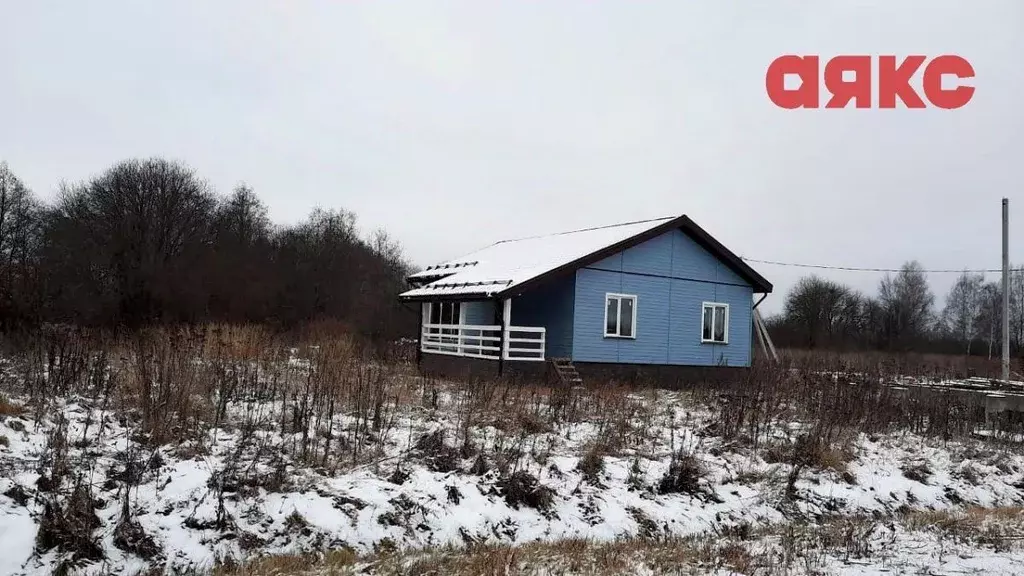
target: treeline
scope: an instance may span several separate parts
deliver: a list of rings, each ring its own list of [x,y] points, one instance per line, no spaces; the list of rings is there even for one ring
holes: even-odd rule
[[[287,327],[315,319],[334,319],[371,338],[391,338],[408,333],[415,317],[396,302],[407,268],[398,245],[381,230],[364,239],[357,232],[355,215],[348,211],[315,209],[305,221],[293,226],[274,226],[264,205],[251,188],[240,184],[228,197],[220,196],[186,165],[156,158],[124,161],[88,181],[62,186],[54,202],[41,202],[5,165],[0,163],[0,327],[7,328],[51,322],[91,326],[136,326],[156,323],[265,322]]]
[[[838,350],[879,350],[974,354],[997,356],[1001,353],[1002,339],[1001,323],[1003,311],[1001,278],[986,279],[983,274],[962,272],[939,309],[922,266],[916,261],[905,263],[897,274],[883,277],[874,296],[865,295],[845,285],[815,276],[805,277],[787,294],[783,313],[766,320],[776,345],[785,347]],[[1015,357],[1024,353],[1024,269],[1011,271],[1009,295],[1010,348]]]

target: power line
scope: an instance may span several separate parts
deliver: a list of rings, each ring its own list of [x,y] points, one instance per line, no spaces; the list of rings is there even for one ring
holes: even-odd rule
[[[898,273],[902,270],[899,268],[877,268],[823,265],[784,262],[747,258],[741,256],[740,258],[746,262],[789,267],[833,270],[863,272],[883,272],[887,273],[892,272]],[[995,268],[993,269],[942,269],[922,270],[923,273],[995,273],[1002,272],[1002,268]],[[1014,268],[1009,271],[1017,271],[1024,270],[1024,268]]]

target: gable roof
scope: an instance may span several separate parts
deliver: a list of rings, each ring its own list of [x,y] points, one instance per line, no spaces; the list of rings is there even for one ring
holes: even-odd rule
[[[446,299],[503,298],[516,295],[552,278],[588,265],[677,228],[681,230],[751,284],[759,294],[773,291],[770,283],[686,216],[661,218],[498,242],[468,255],[427,268],[408,277],[408,281],[416,287],[400,295],[402,300],[413,301]]]

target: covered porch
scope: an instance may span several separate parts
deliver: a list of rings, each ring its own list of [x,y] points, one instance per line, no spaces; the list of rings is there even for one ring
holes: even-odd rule
[[[450,300],[422,302],[419,348],[422,353],[439,354],[493,360],[533,362],[543,362],[546,358],[546,328],[542,326],[525,326],[513,324],[513,298],[501,300]]]

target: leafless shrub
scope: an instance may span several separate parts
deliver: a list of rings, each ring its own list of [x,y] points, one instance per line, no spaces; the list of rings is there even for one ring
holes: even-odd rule
[[[129,344],[130,378],[127,393],[135,397],[141,416],[141,431],[152,445],[159,445],[174,440],[201,437],[203,431],[214,419],[213,397],[220,390],[216,375],[208,363],[197,361],[202,358],[203,341],[208,335],[202,330],[184,327],[179,329],[161,328],[146,329],[136,333]]]
[[[645,472],[641,464],[639,457],[634,457],[631,462],[627,477],[626,483],[630,490],[641,492],[647,489]]]
[[[871,545],[872,537],[881,527],[880,523],[873,519],[855,516],[835,519],[827,523],[816,532],[819,547],[842,554],[842,560],[848,562],[853,559],[865,558],[871,555]]]
[[[791,467],[787,477],[786,486],[786,496],[791,499],[796,497],[796,484],[802,471],[808,468],[815,468],[823,470],[832,470],[839,474],[845,481],[852,484],[856,482],[855,477],[847,470],[847,463],[855,457],[845,441],[841,443],[827,434],[815,431],[811,431],[796,438],[783,454],[788,456],[787,462]]]
[[[415,448],[429,469],[438,472],[449,472],[459,469],[461,465],[461,458],[458,451],[446,443],[444,429],[439,429],[431,433],[422,435],[415,444]]]
[[[787,366],[774,366],[757,362],[748,373],[744,381],[721,391],[716,407],[716,421],[720,427],[720,431],[726,438],[733,438],[745,435],[756,445],[775,423],[783,419],[790,400],[785,385],[790,373]]]
[[[39,461],[38,466],[39,477],[36,484],[39,491],[45,493],[49,492],[56,494],[71,474],[72,466],[68,459],[67,421],[62,412],[58,412],[55,417],[55,424],[47,436],[47,444],[42,457]]]
[[[668,469],[658,484],[658,493],[665,494],[681,493],[691,495],[697,495],[702,491],[701,480],[706,475],[706,471],[694,455],[683,450],[673,456]]]
[[[467,471],[470,475],[481,475],[486,474],[490,469],[490,465],[483,453],[477,455],[473,463]]]
[[[284,524],[289,530],[300,531],[308,527],[309,523],[303,515],[296,510],[293,510],[285,519]]]
[[[62,501],[57,497],[52,497],[45,501],[36,539],[36,550],[41,553],[56,549],[68,555],[71,562],[102,559],[104,554],[98,538],[92,533],[103,524],[95,512],[96,504],[90,487],[87,482],[79,481],[66,499]]]
[[[117,548],[140,557],[145,560],[153,560],[162,554],[161,548],[152,537],[144,529],[138,522],[127,517],[122,517],[115,528],[113,535],[113,543]]]
[[[499,480],[495,485],[499,493],[512,508],[517,509],[524,507],[535,509],[543,513],[549,511],[554,502],[554,490],[539,483],[536,477],[524,471],[518,471]]]
[[[20,506],[26,506],[31,499],[27,490],[21,484],[13,484],[8,490],[3,493],[3,495],[9,498]]]
[[[0,416],[7,417],[18,416],[24,413],[24,407],[18,404],[13,403],[4,395],[0,393]]]
[[[527,435],[532,435],[550,432],[552,431],[552,426],[543,420],[536,414],[524,413],[519,416],[518,421],[519,426],[521,426],[522,432]]]
[[[403,484],[407,481],[410,476],[410,474],[406,468],[401,464],[397,465],[392,474],[388,477],[388,481],[394,484],[399,485]]]
[[[977,467],[969,462],[966,462],[953,471],[953,476],[963,480],[972,485],[977,486],[981,480],[982,474]]]
[[[932,474],[931,468],[926,461],[917,461],[919,462],[906,463],[901,469],[904,477],[919,482],[926,485]]]
[[[627,510],[633,520],[637,523],[638,531],[638,538],[646,540],[657,540],[662,536],[662,532],[657,523],[640,509],[635,507],[628,507]]]
[[[583,476],[584,480],[593,484],[598,484],[600,480],[600,476],[604,469],[604,464],[605,448],[599,443],[593,443],[587,448],[577,464],[577,469]]]
[[[719,551],[719,556],[723,564],[741,574],[750,574],[755,565],[755,557],[743,545],[736,543],[726,543]]]

